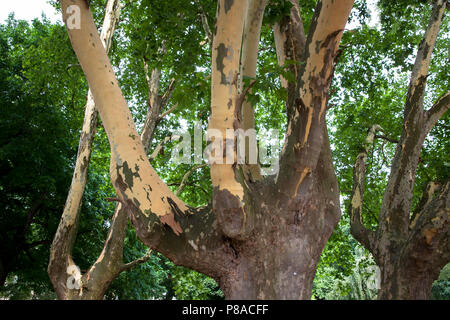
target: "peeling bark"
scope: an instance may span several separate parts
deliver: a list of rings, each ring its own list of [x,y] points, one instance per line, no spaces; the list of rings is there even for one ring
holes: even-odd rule
[[[289,16],[283,18],[280,23],[276,23],[273,27],[275,43],[277,54],[278,64],[283,67],[286,61],[287,60],[295,61],[297,64],[291,64],[288,69],[298,80],[300,66],[304,61],[305,47],[306,43],[305,32],[301,15],[298,1],[290,0],[292,5]],[[282,87],[288,89],[288,101],[293,101],[296,94],[297,82],[289,83],[282,75],[280,78]],[[288,105],[288,118],[290,118],[290,113],[292,106]]]
[[[172,193],[168,187],[161,180],[148,161],[144,147],[138,135],[128,107],[119,87],[111,65],[104,49],[101,45],[91,13],[80,5],[81,9],[81,29],[68,29],[72,44],[89,83],[111,146],[111,162],[110,171],[112,181],[118,196],[123,203],[127,204],[129,209],[133,212],[132,219],[142,219],[147,222],[146,226],[162,223],[167,225],[179,235],[182,231],[176,219],[174,210],[168,199],[182,212],[187,210],[186,205]],[[61,1],[64,12],[69,4],[69,1]],[[144,232],[152,232],[151,227]],[[67,14],[64,13],[64,21],[67,19]]]
[[[299,70],[295,94],[288,103],[288,107],[293,106],[293,111],[289,113],[287,136],[280,158],[280,171],[276,181],[280,188],[284,188],[290,197],[296,197],[303,182],[307,180],[315,168],[322,147],[323,139],[322,131],[325,124],[325,116],[329,90],[334,70],[335,58],[340,40],[354,1],[345,1],[318,1],[314,17],[309,32],[305,48],[304,63]]]
[[[405,239],[408,234],[411,201],[416,171],[421,149],[426,136],[431,128],[427,123],[427,115],[423,108],[423,100],[429,64],[436,39],[445,9],[445,1],[441,0],[435,2],[430,19],[429,24],[419,48],[412,73],[405,105],[403,128],[402,134],[394,158],[380,213],[379,221],[381,221],[380,232],[385,232],[389,230],[396,233],[399,238]]]

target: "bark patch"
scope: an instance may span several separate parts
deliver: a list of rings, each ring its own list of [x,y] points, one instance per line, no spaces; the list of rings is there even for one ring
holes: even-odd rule
[[[225,189],[223,190],[218,190],[215,192],[214,207],[216,211],[218,221],[222,228],[222,231],[228,236],[232,238],[240,234],[244,226],[245,220],[245,212],[242,206],[241,201],[238,196],[233,195],[229,190]]]
[[[227,47],[226,47],[224,43],[220,43],[218,47],[216,48],[217,52],[216,65],[217,69],[221,74],[221,84],[223,84],[227,85],[230,83],[225,74],[224,71],[225,66],[223,60],[228,57],[227,56],[229,51]]]
[[[225,0],[225,4],[224,2],[225,8],[225,14],[227,14],[229,10],[230,10],[234,3],[234,0]]]

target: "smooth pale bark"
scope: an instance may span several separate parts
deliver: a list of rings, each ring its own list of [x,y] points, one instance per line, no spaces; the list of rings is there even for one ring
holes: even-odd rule
[[[136,265],[144,262],[148,260],[150,256],[149,254],[141,258],[126,264],[123,263],[123,248],[128,222],[128,214],[127,206],[123,205],[119,202],[112,218],[108,236],[103,249],[97,260],[82,277],[82,290],[70,290],[64,287],[65,284],[63,280],[68,277],[65,271],[63,273],[62,264],[57,265],[58,260],[64,259],[64,255],[51,261],[49,271],[55,285],[59,298],[64,299],[102,299],[111,282],[122,272],[130,269]],[[149,88],[149,105],[154,105],[154,108],[150,108],[143,130],[142,139],[147,149],[157,124],[161,118],[169,113],[173,109],[166,111],[165,115],[159,115],[160,109],[165,106],[173,89],[173,81],[169,87],[168,91],[162,98],[158,94],[160,79],[160,72],[157,68],[153,70],[151,80],[148,74],[148,67],[145,63],[145,70]],[[118,21],[120,9],[120,3],[117,1],[111,1],[107,4],[104,24],[102,30],[101,38],[106,50],[109,50],[111,39],[115,25]],[[92,131],[95,129],[97,111],[95,110],[91,93],[89,91],[89,100],[91,108],[87,108],[86,114],[85,125]],[[93,134],[89,136],[89,140],[82,139],[81,147],[88,145],[89,147],[87,151],[90,156]],[[55,239],[55,245],[56,247],[65,242],[61,238]],[[88,160],[84,156],[84,170],[87,170]],[[71,238],[76,236],[76,230],[75,228],[70,231]],[[58,269],[61,273],[56,273],[54,269]],[[83,191],[86,178],[84,177]],[[95,121],[91,121],[94,116]],[[69,200],[71,195],[69,192]]]
[[[195,209],[186,207],[157,176],[145,157],[145,150],[137,135],[132,119],[105,52],[101,46],[88,8],[82,9],[81,30],[68,30],[73,47],[89,82],[111,145],[111,177],[121,203],[129,208],[132,222],[140,239],[149,247],[162,253],[176,264],[188,267],[211,276],[217,281],[228,299],[310,299],[315,271],[323,248],[339,219],[339,190],[333,168],[327,131],[323,121],[328,87],[331,80],[338,43],[352,6],[352,1],[318,1],[315,15],[305,47],[304,66],[299,72],[299,80],[296,86],[299,97],[292,106],[298,113],[291,123],[282,161],[283,166],[276,184],[272,178],[247,184],[240,167],[234,163],[210,166],[214,189],[212,205]],[[240,53],[247,7],[247,1],[219,0],[212,53],[212,111],[209,127],[220,130],[225,135],[226,129],[236,129],[241,127],[240,110],[242,95],[239,86]],[[81,6],[82,1],[61,0],[64,13],[67,5],[75,3]],[[294,149],[297,141],[305,142],[310,142],[298,150]],[[309,172],[300,180],[301,168],[310,167]]]
[[[247,1],[232,1],[220,0],[218,4],[215,34],[213,43],[212,62],[211,113],[209,124],[209,129],[214,129],[222,134],[223,140],[218,142],[222,145],[221,149],[225,150],[235,143],[234,135],[227,138],[227,129],[236,130],[241,128],[241,109],[242,105],[239,101],[239,79],[241,47],[245,15],[247,7]],[[231,152],[232,163],[227,163],[226,152],[223,152],[223,158],[222,163],[210,163],[211,177],[213,188],[213,206],[224,234],[232,238],[245,238],[252,231],[254,220],[254,213],[250,203],[248,188],[244,180],[241,166],[237,164],[236,147]]]
[[[433,8],[428,27],[419,48],[412,72],[404,109],[404,117],[402,134],[397,146],[379,214],[379,223],[376,231],[367,230],[359,220],[361,216],[363,184],[365,172],[365,158],[358,157],[355,166],[356,179],[354,179],[353,198],[350,209],[352,226],[351,231],[355,238],[371,251],[381,271],[381,289],[378,294],[379,299],[428,299],[433,281],[439,276],[439,272],[450,260],[450,243],[449,238],[450,204],[449,181],[438,184],[434,183],[425,193],[411,216],[411,204],[416,172],[420,154],[425,138],[436,122],[450,107],[450,98],[448,93],[441,97],[429,111],[422,109],[426,82],[431,56],[446,7],[446,0],[433,1]]]
[[[255,79],[256,77],[257,62],[260,38],[260,32],[265,8],[267,4],[268,0],[248,0],[248,5],[246,13],[242,45],[240,80],[240,89],[241,95],[244,91],[244,78]],[[246,100],[244,95],[241,102],[241,118],[242,120],[240,126],[243,130],[254,129],[255,127],[254,109],[250,102]],[[249,152],[250,154],[249,144],[246,144],[245,155],[246,163],[243,167],[243,171],[246,179],[257,180],[261,180],[262,178],[259,165],[255,164],[248,164],[250,157]],[[257,152],[255,149],[253,152]]]

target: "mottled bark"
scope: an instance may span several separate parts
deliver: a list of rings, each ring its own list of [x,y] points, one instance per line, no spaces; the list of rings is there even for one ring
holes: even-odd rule
[[[428,299],[433,281],[438,277],[440,269],[450,261],[449,220],[450,215],[449,202],[449,182],[444,182],[438,193],[438,185],[428,188],[416,209],[412,211],[411,204],[416,172],[420,154],[425,138],[436,122],[449,108],[449,94],[444,95],[428,112],[423,109],[423,102],[428,71],[431,56],[443,17],[447,1],[439,0],[434,2],[429,24],[419,48],[412,72],[404,109],[403,129],[392,164],[379,215],[379,223],[376,232],[366,230],[358,220],[361,215],[364,174],[364,162],[360,164],[362,158],[358,156],[354,171],[359,175],[354,182],[354,192],[350,210],[352,214],[352,235],[371,251],[381,271],[381,289],[379,293],[379,299]],[[436,191],[438,196],[432,196]]]
[[[213,42],[212,63],[211,114],[209,124],[209,129],[214,129],[221,132],[223,140],[219,142],[224,150],[234,143],[234,136],[227,140],[227,128],[232,130],[241,128],[241,110],[242,104],[238,103],[240,97],[239,86],[239,79],[241,48],[247,1],[230,1],[220,0],[218,4],[215,33]],[[249,191],[243,177],[241,165],[237,165],[236,150],[232,149],[232,163],[227,163],[225,158],[227,154],[223,153],[223,163],[210,163],[213,192],[213,207],[216,212],[219,223],[224,234],[232,238],[245,239],[253,229],[254,213],[249,196]]]
[[[311,174],[314,170],[322,147],[323,139],[323,129],[325,125],[326,106],[328,101],[328,93],[333,75],[338,46],[352,6],[354,1],[342,1],[336,2],[318,1],[315,13],[310,28],[304,52],[304,63],[299,67],[296,89],[287,104],[289,117],[286,140],[281,153],[280,162],[280,170],[277,182],[279,189],[283,188],[288,195],[293,198],[298,194],[300,186]]]
[[[68,30],[72,44],[90,85],[111,146],[111,178],[121,204],[127,206],[133,224],[140,239],[152,249],[162,253],[176,264],[188,267],[208,275],[217,280],[227,298],[252,299],[310,299],[313,278],[321,252],[339,219],[339,191],[332,163],[330,146],[324,121],[328,92],[334,67],[334,60],[341,35],[354,1],[318,1],[315,15],[305,47],[304,66],[299,69],[294,117],[289,126],[288,137],[281,161],[283,166],[276,180],[273,176],[260,181],[247,182],[237,162],[211,165],[211,173],[214,190],[212,205],[200,208],[189,208],[161,181],[146,158],[146,151],[136,132],[129,110],[118,85],[105,51],[101,46],[90,12],[82,9],[82,29]],[[243,90],[239,88],[240,55],[247,7],[247,1],[219,0],[216,25],[213,42],[211,119],[208,127],[220,130],[225,138],[225,129],[236,129],[242,126],[241,111]],[[82,0],[61,0],[64,13],[67,5]]]

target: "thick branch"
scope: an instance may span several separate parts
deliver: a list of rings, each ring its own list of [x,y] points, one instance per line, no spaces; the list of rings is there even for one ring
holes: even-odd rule
[[[450,180],[447,179],[446,183],[440,188],[437,193],[423,208],[418,215],[409,235],[406,248],[405,249],[403,255],[409,258],[415,265],[426,269],[425,272],[434,272],[433,277],[437,278],[440,269],[446,265],[450,260],[450,233],[449,229],[450,219]]]
[[[116,207],[106,241],[102,251],[95,263],[91,267],[85,276],[84,275],[83,287],[88,289],[84,295],[89,295],[95,292],[97,297],[103,297],[111,282],[122,270],[122,264],[124,243],[128,222],[127,206],[119,203]]]
[[[292,5],[290,12],[290,15],[283,18],[280,23],[276,23],[273,28],[278,62],[279,66],[284,66],[287,60],[293,61],[297,62],[294,64],[290,64],[288,70],[294,75],[296,80],[298,79],[300,65],[303,61],[305,51],[306,41],[305,32],[298,1],[294,0],[289,0]],[[288,82],[283,76],[280,76],[282,87],[288,89],[288,94],[295,95],[296,81],[290,84]],[[290,102],[292,99],[288,99]]]
[[[259,47],[261,27],[265,8],[267,4],[268,0],[249,0],[245,20],[243,37],[241,61],[240,80],[239,90],[241,95],[237,104],[237,109],[240,110],[241,126],[242,130],[254,129],[255,126],[254,111],[253,107],[249,101],[245,100],[245,95],[251,88],[255,82],[254,80],[246,87],[244,80],[247,78],[255,79],[256,75],[257,62]],[[245,166],[243,166],[244,175],[252,180],[261,180],[260,168],[258,164],[248,164],[250,157],[250,152],[255,152],[255,150],[250,150],[246,143],[245,154]]]
[[[226,162],[226,155],[222,152],[226,145],[234,143],[234,137],[226,142],[227,131],[241,128],[240,117],[240,111],[237,107],[237,102],[239,95],[239,69],[242,38],[247,1],[234,1],[219,0],[218,5],[212,56],[212,70],[211,115],[209,123],[209,128],[221,133],[223,140],[215,142],[220,145],[215,151],[217,160],[210,163],[212,184],[214,189],[213,194],[213,205],[223,232],[231,238],[245,238],[253,228],[254,217],[251,211],[249,195],[242,173],[241,166],[236,164],[236,147],[231,151],[233,155],[232,163]]]
[[[175,218],[175,213],[187,211],[186,205],[171,192],[167,185],[160,179],[148,161],[144,147],[138,136],[130,111],[120,89],[112,67],[104,49],[101,45],[91,13],[81,1],[61,0],[65,23],[68,18],[67,7],[75,3],[81,8],[81,29],[68,29],[72,45],[92,90],[103,123],[111,146],[111,178],[118,196],[128,207],[131,213],[131,219],[139,236],[143,238],[148,237],[154,227],[159,224],[167,224],[177,235],[183,232]]]
[[[411,76],[405,107],[405,121],[410,118],[414,119],[414,114],[419,111],[423,111],[423,101],[425,90],[425,88],[431,57],[439,31],[446,7],[447,0],[437,0],[433,2],[433,7],[428,26],[423,38],[419,46]]]
[[[431,182],[427,183],[422,193],[422,195],[417,206],[416,207],[411,218],[411,220],[410,229],[414,228],[415,224],[417,223],[417,219],[424,208],[432,201],[435,194],[442,186],[440,183],[435,182],[431,181]]]
[[[299,68],[299,77],[297,82],[296,99],[292,102],[295,107],[288,122],[287,137],[281,153],[279,174],[277,178],[277,185],[285,189],[287,194],[292,198],[296,197],[300,186],[315,168],[323,143],[323,127],[325,123],[325,116],[329,90],[334,70],[335,58],[341,37],[353,4],[352,0],[333,1],[325,0],[317,3],[315,14],[310,28],[305,50],[305,63]]]

